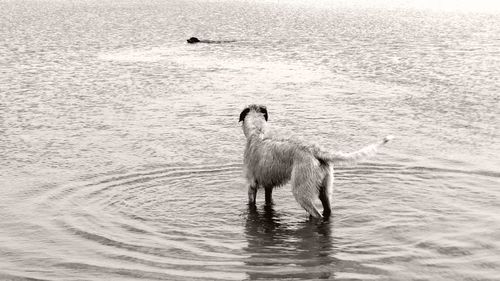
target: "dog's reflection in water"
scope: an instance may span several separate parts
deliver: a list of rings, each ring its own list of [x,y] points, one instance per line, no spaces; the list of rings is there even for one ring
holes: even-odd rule
[[[251,280],[264,278],[279,279],[285,278],[316,279],[326,279],[333,278],[337,260],[333,257],[335,253],[335,248],[331,233],[331,223],[326,220],[312,220],[294,223],[287,223],[283,221],[283,215],[276,211],[271,204],[266,204],[260,210],[254,205],[249,205],[247,218],[245,226],[245,232],[248,243],[246,250],[250,256],[245,262],[249,269],[247,273]]]

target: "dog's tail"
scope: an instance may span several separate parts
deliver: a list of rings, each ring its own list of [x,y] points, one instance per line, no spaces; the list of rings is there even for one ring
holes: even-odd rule
[[[349,153],[339,152],[328,152],[323,155],[318,155],[323,159],[334,163],[335,164],[353,164],[364,160],[375,155],[380,147],[394,138],[394,136],[390,135],[385,137],[382,141],[367,146],[357,151]]]

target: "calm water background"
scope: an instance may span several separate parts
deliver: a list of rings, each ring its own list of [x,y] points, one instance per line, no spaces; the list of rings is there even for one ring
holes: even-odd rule
[[[287,278],[293,280],[333,279],[338,280],[500,280],[500,102],[500,12],[494,10],[466,11],[376,4],[362,5],[322,2],[316,5],[282,1],[170,1],[4,1],[0,2],[0,280],[246,280]],[[242,173],[243,135],[237,121],[241,109],[250,102],[268,105],[271,124],[287,132],[312,140],[332,150],[354,150],[390,133],[399,138],[366,164],[337,168],[334,216],[329,222],[311,222],[293,198],[288,185],[276,191],[274,206],[265,207],[260,193],[255,211],[246,206],[246,186]],[[229,44],[185,45],[185,39],[192,36],[216,40],[238,40]]]

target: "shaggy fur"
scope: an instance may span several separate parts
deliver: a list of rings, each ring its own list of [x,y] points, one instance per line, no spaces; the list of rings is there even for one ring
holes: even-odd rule
[[[291,180],[292,192],[297,202],[311,215],[317,218],[330,216],[333,187],[333,165],[340,163],[354,163],[365,159],[375,154],[379,146],[389,141],[393,137],[389,136],[382,141],[352,153],[332,152],[327,151],[316,145],[303,143],[289,138],[272,136],[268,131],[267,124],[268,116],[267,107],[259,105],[250,105],[241,112],[239,121],[243,122],[242,127],[247,140],[244,156],[244,164],[246,177],[249,184],[248,192],[249,204],[254,205],[258,188],[264,188],[266,204],[272,202],[272,191],[274,187],[282,186]],[[314,203],[319,198],[323,206],[323,216],[319,211]]]

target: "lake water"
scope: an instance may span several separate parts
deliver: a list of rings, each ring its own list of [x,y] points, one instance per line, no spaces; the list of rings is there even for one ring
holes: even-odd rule
[[[0,280],[317,280],[500,280],[500,10],[437,9],[415,6],[384,5],[385,1],[351,3],[347,2],[241,1],[0,1]],[[336,168],[333,218],[324,222],[309,221],[307,214],[295,201],[288,185],[275,191],[273,206],[264,206],[261,192],[255,209],[248,209],[246,185],[241,168],[245,140],[238,121],[240,111],[249,103],[267,104],[271,126],[334,150],[352,151],[392,133],[398,137],[374,158],[354,166]],[[237,40],[233,43],[187,45],[184,40],[192,36],[215,40]]]

